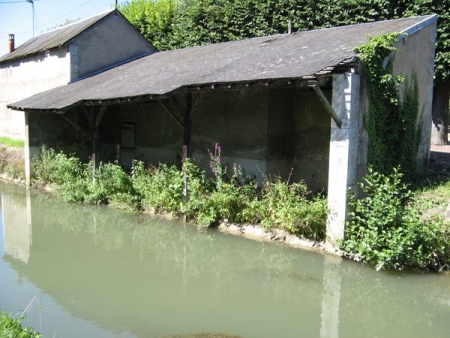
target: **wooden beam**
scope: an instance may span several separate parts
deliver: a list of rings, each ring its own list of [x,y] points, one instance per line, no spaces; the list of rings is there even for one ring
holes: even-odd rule
[[[97,127],[98,127],[105,113],[108,106],[104,105],[105,106],[102,106],[98,115],[97,115],[95,123]]]
[[[91,120],[91,116],[90,113],[87,109],[85,105],[80,106],[82,107],[82,110],[84,114],[89,122],[90,124]]]
[[[183,124],[171,110],[169,106],[163,101],[158,99],[157,101],[159,102],[159,103],[163,108],[173,119],[184,131],[185,127],[183,125]]]
[[[312,87],[318,96],[319,99],[322,103],[328,112],[339,128],[341,128],[342,124],[342,122],[336,113],[318,85],[317,84],[313,86]]]
[[[74,127],[81,133],[86,137],[92,142],[93,140],[92,135],[91,135],[87,132],[74,121],[70,118],[67,116],[63,114],[59,115],[61,116]]]
[[[177,96],[173,96],[172,99],[173,102],[175,107],[178,111],[181,116],[184,116],[185,109],[182,106],[176,97]],[[186,97],[191,94],[192,93],[186,93]]]
[[[193,105],[191,113],[191,118],[195,112],[196,112],[197,108],[200,104],[203,98],[204,94],[202,91],[197,97]]]

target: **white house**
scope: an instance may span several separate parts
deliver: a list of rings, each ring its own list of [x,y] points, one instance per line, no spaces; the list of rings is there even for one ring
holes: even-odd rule
[[[47,90],[76,81],[85,77],[152,53],[157,50],[116,10],[110,10],[96,16],[34,37],[15,49],[14,44],[14,35],[10,33],[10,52],[0,58],[0,136],[5,136],[15,139],[25,139],[25,122],[23,113],[8,109],[6,105]]]

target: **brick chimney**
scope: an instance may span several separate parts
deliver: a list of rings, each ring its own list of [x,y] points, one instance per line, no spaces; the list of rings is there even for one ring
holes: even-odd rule
[[[9,51],[10,53],[14,51],[15,49],[15,35],[13,34],[9,34]]]

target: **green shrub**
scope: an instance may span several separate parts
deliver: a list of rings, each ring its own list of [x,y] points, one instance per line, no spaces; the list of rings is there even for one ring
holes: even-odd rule
[[[38,338],[42,336],[30,328],[20,326],[23,319],[22,317],[15,319],[11,317],[8,313],[4,312],[0,312],[0,337],[21,338]]]
[[[161,164],[157,167],[144,168],[144,164],[141,162],[135,162],[132,169],[132,183],[135,190],[138,193],[142,196],[142,208],[152,208],[157,212],[169,212],[177,213],[180,209],[180,204],[182,203],[183,191],[183,177],[181,172],[177,167],[164,164]]]
[[[186,207],[191,211],[195,210],[193,217],[194,220],[201,224],[208,226],[216,225],[222,221],[234,223],[243,223],[254,217],[244,214],[244,211],[252,199],[256,198],[255,188],[249,184],[242,186],[224,183],[221,189],[217,190],[213,190],[210,194],[196,197],[190,196]]]
[[[89,181],[88,188],[89,192],[85,199],[86,202],[96,204],[107,204],[113,201],[120,203],[125,203],[128,199],[132,205],[133,204],[132,197],[135,194],[132,182],[130,176],[116,163],[100,163],[95,175],[95,183],[92,178],[88,177]]]
[[[62,152],[57,153],[52,149],[48,149],[44,146],[39,156],[33,159],[32,163],[33,167],[33,177],[35,182],[46,184],[52,184],[57,195],[67,201],[76,202],[83,202],[95,204],[113,204],[122,208],[130,208],[135,209],[139,208],[140,202],[139,196],[135,193],[131,179],[117,163],[101,163],[97,169],[94,181],[92,170],[92,163],[82,163],[78,158],[73,155],[67,155]]]
[[[247,214],[243,212],[250,201],[256,198],[255,182],[245,174],[240,165],[236,164],[223,163],[221,156],[221,146],[216,142],[213,152],[208,149],[208,153],[210,157],[210,167],[213,177],[208,179],[205,172],[201,170],[194,164],[188,161],[184,168],[188,182],[188,189],[189,193],[187,202],[184,207],[184,214],[190,219],[207,226],[212,226],[224,221],[235,223],[247,222]]]
[[[61,185],[72,182],[75,178],[85,177],[86,171],[86,166],[74,155],[69,156],[62,152],[57,153],[54,149],[49,149],[43,146],[40,154],[32,159],[32,165],[33,181],[44,184],[52,184]]]
[[[350,214],[346,226],[345,238],[341,244],[341,249],[356,258],[375,265],[377,270],[387,268],[401,269],[405,267],[417,267],[422,269],[439,270],[448,269],[450,261],[450,235],[441,218],[436,218],[426,221],[421,219],[420,208],[413,204],[413,194],[401,180],[402,175],[398,167],[389,175],[383,175],[370,168],[369,173],[365,178],[365,182],[360,184],[361,189],[365,196],[359,200],[351,196],[349,204],[353,210]]]
[[[188,220],[193,221],[197,221],[200,223],[208,226],[213,224],[217,218],[214,210],[209,210],[206,201],[215,189],[215,183],[211,178],[207,177],[206,172],[198,167],[195,163],[188,159],[183,166],[183,187],[184,185],[184,175],[186,176],[187,198],[181,206],[180,213]]]
[[[272,179],[265,179],[260,205],[256,205],[256,209],[260,214],[260,218],[262,226],[268,229],[275,227],[287,230],[292,233],[316,240],[322,240],[325,238],[327,211],[327,206],[326,199],[320,196],[313,198],[307,188],[306,184],[300,182],[289,184],[278,178]]]

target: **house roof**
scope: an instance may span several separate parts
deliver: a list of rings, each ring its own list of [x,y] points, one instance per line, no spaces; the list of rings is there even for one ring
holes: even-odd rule
[[[88,104],[96,105],[137,99],[150,100],[182,90],[210,89],[224,84],[231,87],[238,84],[253,85],[251,83],[298,80],[303,81],[340,65],[354,63],[356,56],[355,47],[368,41],[368,37],[394,32],[406,32],[410,34],[436,21],[436,15],[431,15],[347,26],[262,37],[156,53],[117,67],[94,76],[47,91],[9,105],[11,109],[60,112],[77,105]]]
[[[79,22],[74,23],[39,35],[32,38],[21,45],[12,52],[0,57],[0,63],[2,63],[26,57],[30,55],[45,51],[62,46],[87,29],[116,10],[113,9]]]

